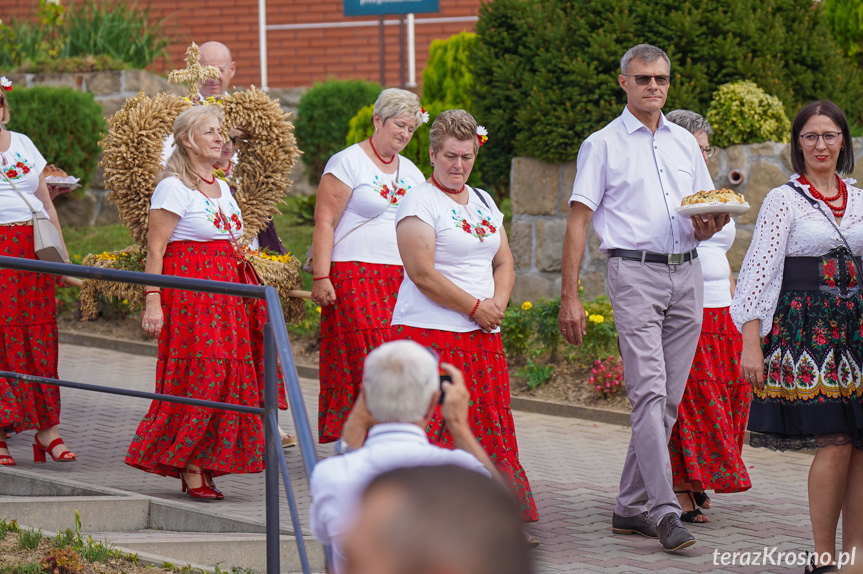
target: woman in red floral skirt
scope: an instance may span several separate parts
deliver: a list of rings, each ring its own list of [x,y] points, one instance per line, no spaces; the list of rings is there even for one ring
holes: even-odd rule
[[[215,106],[196,106],[181,113],[174,122],[174,135],[177,146],[151,199],[146,272],[239,283],[233,236],[239,238],[244,231],[240,210],[226,183],[212,176],[212,165],[220,158],[222,110]],[[258,405],[260,401],[255,360],[252,353],[250,323],[244,301],[238,297],[147,287],[142,329],[159,339],[156,387],[158,393],[244,405]],[[126,458],[126,463],[142,470],[181,479],[182,488],[192,499],[210,501],[225,498],[212,481],[215,475],[258,472],[264,469],[264,434],[259,416],[154,401],[138,428]]]
[[[702,331],[669,445],[674,490],[682,507],[681,521],[693,523],[708,523],[710,518],[696,507],[711,508],[711,501],[705,491],[710,490],[720,493],[741,492],[751,488],[751,481],[741,456],[751,398],[751,385],[740,377],[738,362],[742,347],[741,338],[731,318],[729,308],[731,304],[734,284],[726,254],[735,239],[735,225],[733,220],[709,240],[701,242],[697,247],[704,278],[704,305]],[[667,119],[685,128],[694,135],[700,146],[706,163],[713,151],[708,142],[713,129],[701,115],[687,110],[675,110],[666,115]]]
[[[330,158],[318,189],[312,250],[314,284],[311,298],[322,308],[321,329],[319,414],[319,439],[321,443],[333,442],[341,436],[342,427],[356,400],[362,377],[363,362],[369,352],[390,339],[392,311],[403,276],[402,262],[396,244],[394,217],[398,204],[426,178],[410,160],[399,155],[426,117],[415,94],[392,87],[382,91],[374,105],[373,122],[375,131],[369,139],[349,147]]]
[[[514,263],[503,225],[503,215],[486,192],[466,185],[480,145],[486,140],[485,130],[465,110],[448,110],[437,117],[430,130],[430,156],[434,167],[432,177],[401,203],[396,218],[398,245],[405,267],[406,277],[400,289],[393,317],[393,338],[413,340],[436,351],[443,361],[453,364],[464,373],[465,382],[471,394],[470,427],[500,472],[519,496],[524,520],[537,521],[538,516],[530,485],[519,459],[514,424],[511,413],[508,369],[502,347],[500,328],[515,280]],[[453,441],[437,409],[428,427],[429,438],[434,444],[454,448]]]
[[[0,273],[0,369],[49,378],[58,378],[58,345],[53,276],[3,269]],[[35,259],[31,208],[44,212],[62,235],[58,218],[50,198],[45,178],[42,174],[46,161],[27,136],[4,129],[10,118],[10,108],[4,92],[11,91],[11,83],[2,76],[0,96],[0,255]],[[55,462],[75,461],[76,457],[64,444],[58,432],[60,413],[60,393],[58,387],[0,378],[0,466],[14,466],[15,462],[6,444],[7,434],[37,429],[33,446],[35,463],[45,462],[48,453]]]

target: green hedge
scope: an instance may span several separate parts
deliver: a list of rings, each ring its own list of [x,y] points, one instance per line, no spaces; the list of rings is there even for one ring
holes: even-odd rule
[[[331,156],[344,148],[345,140],[349,130],[349,122],[363,107],[373,104],[382,89],[379,84],[357,80],[329,80],[322,83],[317,83],[302,96],[298,108],[295,127],[298,144],[303,153],[302,159],[308,170],[309,181],[314,184],[319,183],[324,167]]]
[[[8,129],[28,135],[47,161],[61,168],[71,175],[80,178],[82,187],[86,188],[94,174],[100,151],[99,142],[106,129],[102,108],[89,93],[64,88],[46,87],[35,87],[28,89],[17,87],[6,94],[11,110],[11,120],[8,125]]]
[[[471,59],[477,36],[473,33],[463,32],[446,39],[432,40],[429,51],[429,56],[426,67],[422,73],[423,83],[422,102],[448,102],[456,107],[471,111],[472,107],[472,93],[474,78],[471,68]]]
[[[479,37],[473,60],[475,111],[494,136],[487,145],[492,162],[488,176],[498,183],[508,181],[511,158],[519,154],[554,162],[573,160],[583,139],[619,115],[625,104],[625,95],[618,85],[619,59],[630,46],[646,42],[665,48],[672,62],[672,83],[666,109],[683,108],[705,113],[717,86],[742,79],[754,79],[768,93],[779,98],[791,115],[807,101],[826,98],[836,101],[855,124],[863,121],[863,82],[860,68],[839,49],[828,26],[822,6],[809,0],[715,0],[708,2],[609,0],[495,0],[482,4],[476,30]]]

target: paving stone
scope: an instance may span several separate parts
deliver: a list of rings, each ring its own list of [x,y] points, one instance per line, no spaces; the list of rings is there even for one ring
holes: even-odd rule
[[[630,428],[523,412],[514,412],[521,459],[534,490],[541,521],[526,528],[543,542],[535,553],[538,574],[596,572],[683,572],[786,573],[791,570],[783,565],[760,567],[714,565],[714,552],[762,551],[765,546],[777,546],[779,551],[798,552],[812,547],[805,482],[812,456],[801,453],[779,453],[746,447],[743,454],[752,475],[753,489],[738,494],[711,494],[713,508],[707,511],[713,522],[689,527],[698,544],[678,554],[663,553],[658,542],[641,537],[612,535],[610,522],[618,481],[630,433]],[[48,475],[184,503],[189,499],[180,493],[178,481],[142,472],[122,464],[130,441],[148,406],[148,401],[67,389],[62,390],[61,432],[79,458],[74,464],[48,464],[35,466],[27,456],[33,432],[11,437],[10,446],[20,468]],[[97,349],[60,345],[60,375],[62,379],[141,390],[153,390],[156,359]],[[264,521],[264,475],[221,476],[217,481],[227,500],[207,509],[242,518]],[[286,456],[303,523],[307,530],[309,497],[298,449],[289,449]],[[317,381],[302,379],[303,398],[311,421],[316,421]],[[295,434],[290,412],[280,412],[280,423],[287,432]],[[281,502],[281,526],[290,528],[287,504]],[[331,445],[317,445],[318,457],[331,456]]]

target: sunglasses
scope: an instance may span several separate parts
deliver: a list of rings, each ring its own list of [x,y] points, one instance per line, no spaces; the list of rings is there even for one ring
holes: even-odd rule
[[[656,83],[659,86],[669,85],[670,81],[670,75],[652,75],[630,74],[624,74],[624,76],[630,77],[634,77],[637,85],[645,86],[650,84],[652,78]]]
[[[232,145],[236,145],[239,139],[237,136],[229,136],[229,139]]]

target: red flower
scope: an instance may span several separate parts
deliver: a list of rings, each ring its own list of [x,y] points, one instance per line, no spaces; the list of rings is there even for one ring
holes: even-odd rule
[[[26,166],[22,166],[22,170],[25,175],[29,173],[30,172],[30,168]]]
[[[833,277],[836,272],[836,261],[831,259],[823,263],[823,270],[825,277]]]
[[[214,225],[217,229],[221,229],[222,228],[221,219],[221,214],[216,214],[214,215],[214,219],[213,221]]]
[[[827,341],[825,336],[820,333],[815,337],[815,341],[817,345],[822,346],[826,345]]]
[[[13,168],[10,168],[10,169],[6,171],[6,175],[11,179],[15,179],[15,178],[19,177],[19,173]]]
[[[22,162],[20,161],[16,163],[15,166],[19,168],[24,168],[25,166],[26,165]]]

